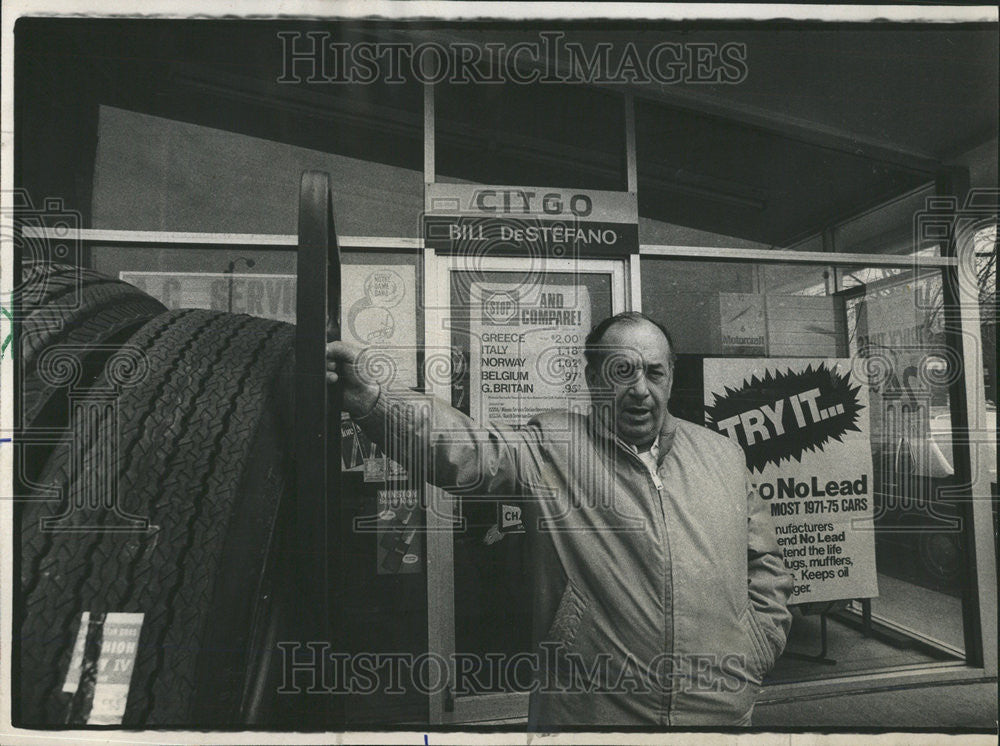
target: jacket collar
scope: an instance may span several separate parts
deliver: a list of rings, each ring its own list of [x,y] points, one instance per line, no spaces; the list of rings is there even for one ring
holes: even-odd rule
[[[612,440],[621,448],[625,450],[635,450],[617,436],[612,427],[607,421],[608,417],[602,415],[602,410],[596,405],[593,405],[588,416],[589,429],[596,437],[602,440]],[[672,448],[678,425],[678,419],[667,410],[658,437],[659,456],[658,463],[662,461]],[[603,410],[607,414],[607,408]]]

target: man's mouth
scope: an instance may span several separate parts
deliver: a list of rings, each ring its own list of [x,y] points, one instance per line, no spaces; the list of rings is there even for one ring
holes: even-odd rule
[[[625,407],[623,411],[625,415],[633,419],[639,419],[651,414],[651,411],[645,407]]]

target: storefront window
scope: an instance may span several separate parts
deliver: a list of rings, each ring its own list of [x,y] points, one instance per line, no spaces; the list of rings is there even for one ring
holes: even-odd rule
[[[296,303],[296,251],[270,250],[259,246],[159,248],[140,246],[94,246],[91,250],[92,267],[100,272],[126,280],[154,296],[170,309],[193,308],[241,313],[295,323]],[[391,339],[416,349],[423,338],[422,291],[421,263],[417,254],[363,249],[342,251],[342,261],[346,268],[343,279],[344,319],[357,332],[355,342],[371,344]],[[398,325],[400,335],[405,333],[405,343],[395,336],[397,325],[395,317],[386,311],[378,324],[370,308],[382,308],[377,301],[366,303],[365,281],[375,269],[384,267],[406,292],[392,301],[405,312]],[[407,366],[415,376],[420,365]],[[410,386],[419,385],[412,375]]]
[[[871,500],[872,524],[856,521],[854,530],[871,534],[858,540],[874,544],[877,589],[868,603],[848,598],[815,604],[799,600],[786,653],[771,674],[771,681],[793,681],[851,672],[964,657],[963,596],[974,593],[974,579],[968,568],[968,502],[954,473],[950,387],[961,378],[961,365],[946,345],[941,314],[941,270],[842,268],[840,290],[832,282],[832,268],[819,265],[726,263],[647,258],[641,264],[644,311],[674,330],[679,354],[671,410],[682,417],[705,424],[712,382],[708,371],[720,360],[746,368],[746,380],[764,370],[826,365],[852,372],[852,385],[862,382],[867,402],[857,425],[865,432],[863,462],[869,465],[870,484],[845,485],[848,492],[863,486]],[[825,625],[829,642],[823,656],[836,665],[816,664]],[[779,515],[775,521],[801,525],[822,522],[808,516],[787,520]],[[794,564],[797,549],[786,549],[786,563]],[[789,473],[795,472],[796,460],[781,461]],[[824,626],[820,612],[830,613]]]
[[[997,339],[996,335],[997,323],[997,227],[995,223],[979,230],[974,237],[974,248],[976,260],[976,273],[979,301],[982,344],[984,360],[985,394],[987,406],[993,414],[993,425],[991,429],[995,431],[997,396]]]
[[[892,254],[911,254],[918,247],[914,247],[916,222],[927,211],[928,201],[935,196],[934,184],[929,184],[836,226],[832,232],[832,239],[837,252]],[[919,247],[926,250],[927,255],[942,256],[941,245],[931,243]]]
[[[235,234],[294,234],[298,228],[296,207],[301,173],[311,169],[331,173],[336,227],[341,235],[419,237],[423,177],[419,151],[403,165],[385,155],[399,151],[399,139],[376,128],[361,141],[365,146],[361,158],[355,141],[349,155],[317,148],[337,144],[315,140],[316,149],[288,143],[285,129],[275,129],[270,139],[108,106],[100,106],[98,116],[98,143],[94,167],[92,203],[92,227],[106,229],[228,233]],[[287,125],[295,130],[302,122]]]

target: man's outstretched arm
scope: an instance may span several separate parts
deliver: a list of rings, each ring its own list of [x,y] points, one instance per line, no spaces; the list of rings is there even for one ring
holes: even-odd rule
[[[346,342],[332,342],[327,344],[327,381],[341,387],[345,409],[372,440],[382,446],[389,456],[402,464],[422,480],[430,482],[446,490],[499,498],[516,494],[519,482],[519,471],[530,467],[531,459],[526,457],[535,433],[530,429],[520,430],[477,423],[439,399],[428,396],[394,396],[374,382],[365,369],[365,348]]]

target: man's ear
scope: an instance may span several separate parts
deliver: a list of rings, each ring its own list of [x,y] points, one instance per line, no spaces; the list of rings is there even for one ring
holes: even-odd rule
[[[597,391],[606,388],[598,370],[589,362],[587,362],[584,370],[586,382],[590,391]]]

